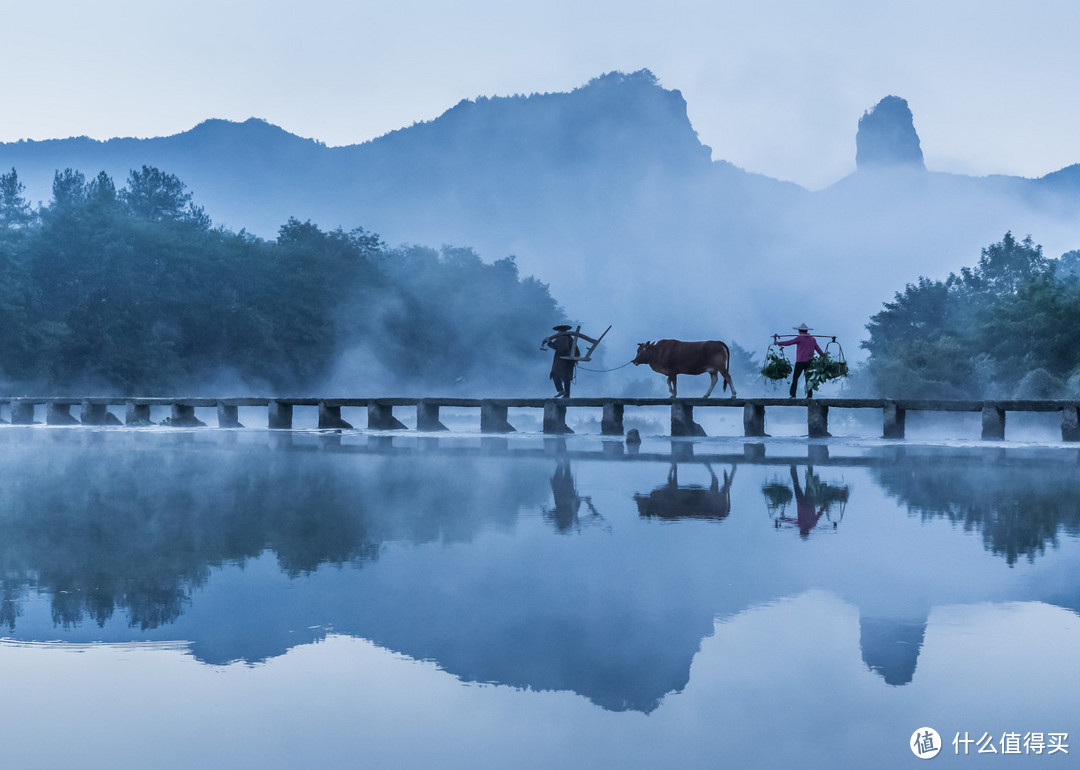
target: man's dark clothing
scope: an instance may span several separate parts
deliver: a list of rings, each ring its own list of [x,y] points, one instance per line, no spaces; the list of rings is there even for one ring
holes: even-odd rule
[[[548,343],[554,354],[550,376],[559,394],[568,398],[570,394],[570,388],[576,362],[571,360],[567,360],[562,356],[576,356],[580,355],[574,335],[564,332],[560,332]]]
[[[797,392],[797,386],[801,375],[804,375],[810,363],[809,361],[797,361],[794,365],[794,367],[790,389],[790,396],[794,398]]]

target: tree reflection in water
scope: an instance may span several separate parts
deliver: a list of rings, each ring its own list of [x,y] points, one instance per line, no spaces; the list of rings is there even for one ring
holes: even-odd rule
[[[377,559],[385,541],[467,541],[484,527],[511,522],[522,505],[543,499],[542,478],[499,473],[482,457],[449,465],[437,456],[409,465],[386,460],[343,468],[351,457],[332,453],[332,442],[306,448],[251,446],[233,452],[221,442],[184,451],[175,447],[185,436],[129,435],[126,451],[97,452],[79,443],[100,441],[101,433],[76,437],[61,433],[31,436],[38,449],[4,456],[5,476],[15,481],[0,488],[0,567],[4,599],[0,622],[14,630],[28,587],[51,597],[53,623],[67,629],[89,619],[101,627],[119,610],[127,614],[130,626],[147,631],[178,619],[195,588],[203,585],[211,569],[273,552],[283,572],[292,576],[308,574],[327,564],[361,564]]]
[[[94,433],[30,431],[33,451],[1,451],[0,461],[9,483],[0,488],[0,622],[14,633],[31,594],[47,595],[57,628],[83,623],[153,629],[199,615],[195,592],[218,567],[273,560],[295,588],[289,601],[276,594],[254,613],[236,612],[236,605],[206,608],[193,653],[209,663],[266,659],[325,632],[294,633],[318,622],[439,666],[466,681],[497,682],[527,689],[573,690],[606,709],[650,711],[689,681],[692,660],[719,618],[735,618],[747,609],[821,588],[859,610],[859,644],[863,663],[891,686],[912,681],[932,607],[960,600],[948,565],[906,569],[921,536],[875,541],[870,527],[828,539],[757,536],[762,494],[775,525],[808,534],[840,520],[852,494],[839,469],[855,468],[924,519],[948,518],[982,534],[987,549],[1013,565],[1020,554],[1033,560],[1064,531],[1077,535],[1079,487],[1073,464],[998,461],[985,454],[951,463],[932,455],[864,452],[855,458],[706,454],[681,448],[676,456],[573,450],[565,441],[539,451],[502,438],[456,452],[455,446],[422,440],[403,448],[384,437],[351,447],[331,435],[230,448],[223,439],[185,448],[183,435],[113,433],[99,449]],[[1057,596],[1058,586],[1024,584],[1022,596],[976,580],[962,601],[1039,600],[1080,608],[1080,592]],[[521,511],[532,511],[540,526],[520,538],[485,538],[483,548],[399,548],[405,545],[476,543],[484,532],[521,529]],[[684,481],[699,464],[709,474],[706,486]],[[639,478],[652,478],[650,491],[627,494]],[[821,570],[823,554],[844,556]],[[557,533],[582,533],[582,538],[550,537],[552,526]],[[356,570],[322,570],[323,565],[349,565]],[[307,610],[325,596],[328,609]],[[913,529],[903,514],[891,519]]]
[[[1014,565],[1022,556],[1030,562],[1056,544],[1061,531],[1074,536],[1080,535],[1080,475],[1073,464],[1026,462],[1018,457],[985,455],[945,459],[944,453],[912,453],[901,453],[896,461],[874,466],[873,473],[876,482],[910,511],[927,519],[939,517],[981,534],[985,548]]]

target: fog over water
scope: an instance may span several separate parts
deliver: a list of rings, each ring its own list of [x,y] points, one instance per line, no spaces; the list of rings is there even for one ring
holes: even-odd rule
[[[360,432],[50,428],[0,429],[0,465],[10,482],[0,490],[0,565],[4,579],[0,667],[11,684],[2,710],[17,767],[49,767],[88,754],[102,766],[190,766],[217,755],[274,768],[313,760],[338,766],[354,750],[392,766],[477,766],[519,766],[539,767],[566,761],[613,767],[714,766],[718,758],[753,767],[907,766],[911,731],[929,723],[951,742],[954,732],[1074,731],[1074,647],[1080,631],[1080,514],[1076,447],[1054,442],[1019,443],[713,438],[686,440],[648,434],[639,448],[592,434],[566,437],[399,434]],[[81,740],[52,742],[30,717],[46,701],[57,725]],[[138,722],[141,738],[118,746],[106,724]],[[180,744],[172,736],[179,724],[204,737]],[[779,713],[802,717],[778,732]],[[229,730],[215,723],[226,703]]]
[[[1067,331],[1080,313],[1080,162],[1076,3],[830,3],[507,4],[309,3],[58,3],[5,7],[5,112],[0,147],[0,769],[125,768],[719,768],[835,770],[914,768],[928,750],[945,766],[1072,767],[1080,750],[1080,442],[1067,442],[1080,382]],[[512,433],[482,433],[475,407],[439,407],[446,432],[417,431],[418,410],[397,408],[403,430],[364,429],[368,407],[342,407],[340,430],[317,428],[334,398],[552,398],[552,353],[539,342],[564,322],[605,340],[577,370],[574,397],[667,397],[664,376],[629,361],[645,339],[727,340],[739,397],[787,395],[759,373],[770,340],[804,322],[851,362],[852,378],[823,385],[818,396],[879,396],[980,399],[1073,399],[1053,413],[1009,413],[1005,441],[979,439],[994,413],[893,412],[907,438],[883,440],[882,409],[828,408],[829,438],[809,439],[807,406],[769,406],[764,438],[745,438],[741,407],[696,407],[703,438],[672,438],[673,406],[626,407],[623,427],[643,440],[601,435],[601,407],[569,407],[567,436],[542,433],[555,404],[508,409]],[[903,376],[883,385],[861,366],[870,320],[911,283],[971,269],[987,246],[1020,242],[1018,262],[973,277],[1032,301],[984,306],[976,290],[952,303],[912,303],[904,341],[883,352]],[[238,408],[239,428],[218,428],[219,406],[197,407],[192,429],[164,398],[301,397],[289,429],[271,429],[266,405]],[[163,397],[144,419],[93,428],[74,419],[84,397]],[[1004,281],[1036,243],[1061,270],[1029,283]],[[13,425],[15,404],[49,396],[51,424]],[[707,377],[681,375],[679,397],[701,397]]]
[[[507,327],[534,326],[537,342],[558,322],[581,323],[587,334],[613,327],[597,353],[597,369],[626,364],[639,342],[664,338],[725,340],[738,343],[760,359],[773,333],[786,333],[803,321],[825,337],[837,336],[849,360],[860,360],[870,318],[920,276],[939,281],[977,263],[982,249],[1012,233],[1019,241],[1029,235],[1051,260],[1080,247],[1080,166],[1066,165],[1037,176],[977,176],[946,172],[936,158],[934,140],[918,130],[941,117],[902,93],[877,92],[844,118],[843,140],[857,165],[822,188],[808,189],[729,160],[722,145],[707,146],[691,118],[696,105],[677,80],[641,69],[603,72],[563,91],[502,96],[466,92],[444,113],[358,144],[332,148],[256,118],[239,122],[210,118],[176,135],[91,141],[86,138],[0,144],[0,168],[16,168],[29,201],[48,200],[55,170],[79,168],[90,178],[102,168],[121,185],[131,169],[150,164],[178,177],[216,225],[273,240],[291,218],[326,230],[362,228],[397,249],[386,264],[408,265],[404,254],[413,246],[470,248],[489,266],[513,256],[515,269],[545,284],[558,306],[526,319],[524,297],[506,321],[478,317],[497,300],[480,293],[481,278],[458,283],[425,279],[420,268],[405,267],[396,278],[408,301],[393,295],[346,297],[339,267],[318,279],[355,323],[335,341],[334,364],[319,372],[326,387],[420,388],[435,368],[415,361],[380,361],[380,346],[408,347],[425,329],[440,328],[443,343],[427,341],[433,356],[453,340],[476,340],[476,348],[496,348],[487,335],[508,337]],[[442,386],[484,396],[510,382],[519,389],[534,381],[525,345]],[[632,388],[640,373],[630,369],[581,380],[593,394]],[[880,109],[887,123],[876,133],[865,128]],[[535,352],[536,372],[542,371],[544,357]],[[434,308],[433,318],[408,326]],[[752,377],[740,383],[757,390]]]

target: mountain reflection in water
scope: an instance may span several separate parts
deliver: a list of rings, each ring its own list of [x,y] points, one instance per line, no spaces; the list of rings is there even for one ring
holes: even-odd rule
[[[213,664],[262,661],[335,632],[361,638],[416,659],[431,660],[461,680],[578,693],[606,710],[650,712],[689,682],[692,660],[717,622],[801,593],[825,589],[859,609],[861,660],[890,686],[912,682],[933,607],[982,602],[1037,601],[1079,611],[1080,582],[1058,578],[1014,580],[1008,575],[1022,557],[1030,564],[1080,531],[1080,483],[1073,454],[1057,450],[1052,456],[876,447],[831,459],[817,447],[805,456],[767,455],[756,446],[673,443],[672,453],[625,453],[574,441],[415,439],[404,441],[314,433],[216,434],[11,428],[0,431],[0,454],[7,484],[0,488],[0,573],[3,577],[2,625],[11,640],[77,642],[186,639],[195,658]],[[950,559],[969,532],[979,535],[990,558]],[[890,497],[923,525],[901,529],[881,503]],[[924,528],[936,520],[956,525],[943,532]]]

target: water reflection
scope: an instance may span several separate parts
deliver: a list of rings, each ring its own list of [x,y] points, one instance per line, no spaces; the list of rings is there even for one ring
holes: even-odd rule
[[[545,517],[554,524],[558,531],[567,532],[580,529],[584,526],[603,523],[603,518],[594,506],[590,497],[579,495],[569,460],[564,457],[559,460],[550,482],[555,506],[544,508]],[[578,516],[583,502],[586,506],[588,515],[584,521]]]
[[[789,468],[791,486],[774,481],[763,485],[762,492],[766,500],[770,517],[773,521],[775,528],[796,527],[801,537],[806,538],[824,516],[835,530],[843,517],[850,491],[847,484],[831,484],[822,480],[810,464],[806,466],[804,481],[800,483],[796,467],[792,464]],[[793,499],[795,503],[795,517],[787,515],[788,505]]]
[[[448,465],[439,461],[407,465],[385,461],[356,466],[305,450],[328,450],[334,442],[296,445],[289,435],[268,434],[268,446],[235,448],[226,443],[179,450],[194,441],[193,434],[124,436],[119,451],[104,452],[102,432],[76,436],[57,434],[33,437],[36,443],[47,443],[47,451],[5,456],[5,476],[15,481],[0,490],[0,566],[5,600],[0,620],[13,631],[29,587],[51,597],[52,620],[62,628],[73,628],[88,619],[100,627],[121,611],[134,629],[149,630],[177,620],[212,568],[253,559],[270,550],[286,576],[311,574],[324,565],[358,565],[377,559],[384,543],[401,539],[415,543],[469,541],[483,528],[509,525],[522,505],[543,499],[542,475],[533,472],[501,476],[480,458]],[[378,451],[392,447],[375,440],[370,447]]]
[[[928,621],[926,617],[919,619],[873,618],[861,616],[859,622],[862,659],[869,669],[882,677],[887,684],[894,686],[907,685],[913,680],[919,655],[924,641]]]
[[[697,485],[680,486],[678,479],[678,464],[673,462],[668,472],[667,482],[651,491],[648,495],[634,494],[640,516],[668,519],[709,519],[722,522],[731,512],[731,485],[734,479],[736,467],[732,465],[731,474],[723,470],[724,482],[722,487],[710,464],[704,463],[711,478],[711,484],[707,488]]]
[[[980,532],[986,548],[1012,565],[1022,557],[1030,562],[1057,545],[1060,534],[1080,535],[1080,484],[1075,463],[1052,464],[1032,474],[1032,462],[1019,462],[1007,456],[968,456],[959,461],[944,463],[934,454],[909,453],[895,455],[897,461],[874,467],[875,482],[905,505],[909,511],[925,518],[943,518],[970,531]]]
[[[825,591],[857,609],[860,662],[889,686],[913,682],[933,607],[983,602],[1036,601],[1078,610],[1075,546],[1061,571],[1028,570],[1021,581],[1008,573],[1022,554],[1030,564],[1077,533],[1080,483],[1073,464],[1000,456],[868,451],[845,457],[815,449],[813,456],[792,457],[768,447],[722,452],[715,445],[680,442],[676,453],[622,453],[577,442],[401,440],[389,437],[359,442],[344,436],[281,432],[256,445],[227,432],[228,442],[181,434],[0,431],[0,460],[8,483],[0,489],[0,572],[4,599],[0,619],[12,638],[73,640],[188,639],[194,656],[206,662],[259,661],[326,636],[328,628],[437,665],[462,680],[578,693],[606,710],[651,712],[690,682],[692,662],[717,625],[808,591]],[[807,535],[851,512],[841,538],[776,537],[760,516],[763,496],[774,525]],[[968,549],[967,532],[980,533],[985,548]],[[930,528],[943,519],[963,527]]]

